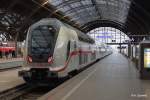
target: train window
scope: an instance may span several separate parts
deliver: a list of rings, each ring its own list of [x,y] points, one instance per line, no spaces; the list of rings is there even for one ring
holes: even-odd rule
[[[94,59],[96,59],[96,51],[94,51]]]
[[[82,63],[82,55],[80,53],[79,58],[79,65],[83,64]]]
[[[31,53],[34,54],[46,54],[50,53],[51,56],[52,53],[51,52],[54,50],[51,48],[54,48],[53,45],[54,47],[55,38],[54,40],[55,32],[56,32],[54,28],[50,26],[45,25],[41,26],[40,26],[34,29],[31,34]]]
[[[77,47],[76,41],[74,41],[74,49],[78,48]]]
[[[66,60],[68,60],[70,52],[70,40],[67,45],[67,53]]]
[[[89,51],[91,49],[90,45],[89,47]]]
[[[92,52],[91,59],[92,60],[94,60],[96,58],[96,54],[95,50],[93,54]]]
[[[83,56],[83,63],[85,63],[85,53]]]
[[[83,64],[82,63],[82,53],[79,53],[79,65]],[[82,50],[81,47],[80,50]]]
[[[83,65],[85,62],[85,54],[83,54]]]
[[[85,63],[89,62],[88,61],[88,54],[85,54]]]
[[[99,53],[101,53],[101,47],[99,47]]]

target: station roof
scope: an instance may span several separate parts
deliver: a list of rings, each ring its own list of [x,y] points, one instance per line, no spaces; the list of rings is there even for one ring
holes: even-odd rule
[[[74,21],[81,26],[85,26],[81,28],[83,29],[87,29],[88,31],[87,24],[88,24],[97,20],[104,20],[113,21],[118,23],[122,23],[122,24],[126,22],[126,17],[127,19],[128,12],[130,8],[131,1],[129,0],[49,0],[51,4],[55,6],[58,9],[56,10],[60,10],[66,14],[64,15],[71,17],[73,21]]]
[[[30,25],[36,21],[37,21],[42,18],[49,17],[55,17],[81,30],[84,32],[87,32],[95,28],[102,26],[108,26],[116,28],[121,30],[127,34],[127,35],[148,34],[149,34],[150,28],[150,11],[149,7],[150,1],[148,0],[47,0],[8,0],[1,0],[0,5],[0,31],[3,31],[3,33],[7,33],[7,37],[10,38],[10,34],[15,40],[16,35],[20,41],[24,39],[26,35],[26,30]]]

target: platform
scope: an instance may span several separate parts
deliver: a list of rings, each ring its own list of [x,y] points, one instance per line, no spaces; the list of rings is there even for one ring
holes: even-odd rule
[[[0,93],[4,91],[12,88],[24,83],[23,79],[20,77],[18,77],[18,70],[20,69],[15,69],[11,70],[0,72]]]
[[[44,96],[38,99],[41,100],[150,100],[150,81],[146,80],[140,80],[139,77],[138,70],[137,72],[136,67],[133,62],[132,62],[122,55],[118,53],[113,53],[113,54],[101,60],[97,63],[93,65],[89,68],[79,74],[48,93]]]
[[[7,59],[0,59],[0,71],[1,69],[12,68],[17,67],[22,65],[23,63],[23,58],[9,58]]]

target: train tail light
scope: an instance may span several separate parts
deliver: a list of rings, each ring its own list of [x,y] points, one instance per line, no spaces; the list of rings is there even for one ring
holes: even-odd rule
[[[49,64],[53,63],[53,58],[52,57],[48,57],[48,62]]]
[[[31,64],[32,60],[32,57],[30,56],[28,56],[28,60]]]

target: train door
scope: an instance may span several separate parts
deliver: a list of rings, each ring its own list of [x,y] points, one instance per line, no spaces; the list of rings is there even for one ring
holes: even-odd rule
[[[66,57],[66,61],[70,60],[69,59],[70,53],[70,47],[71,49],[70,44],[70,40],[67,45],[67,50]]]

